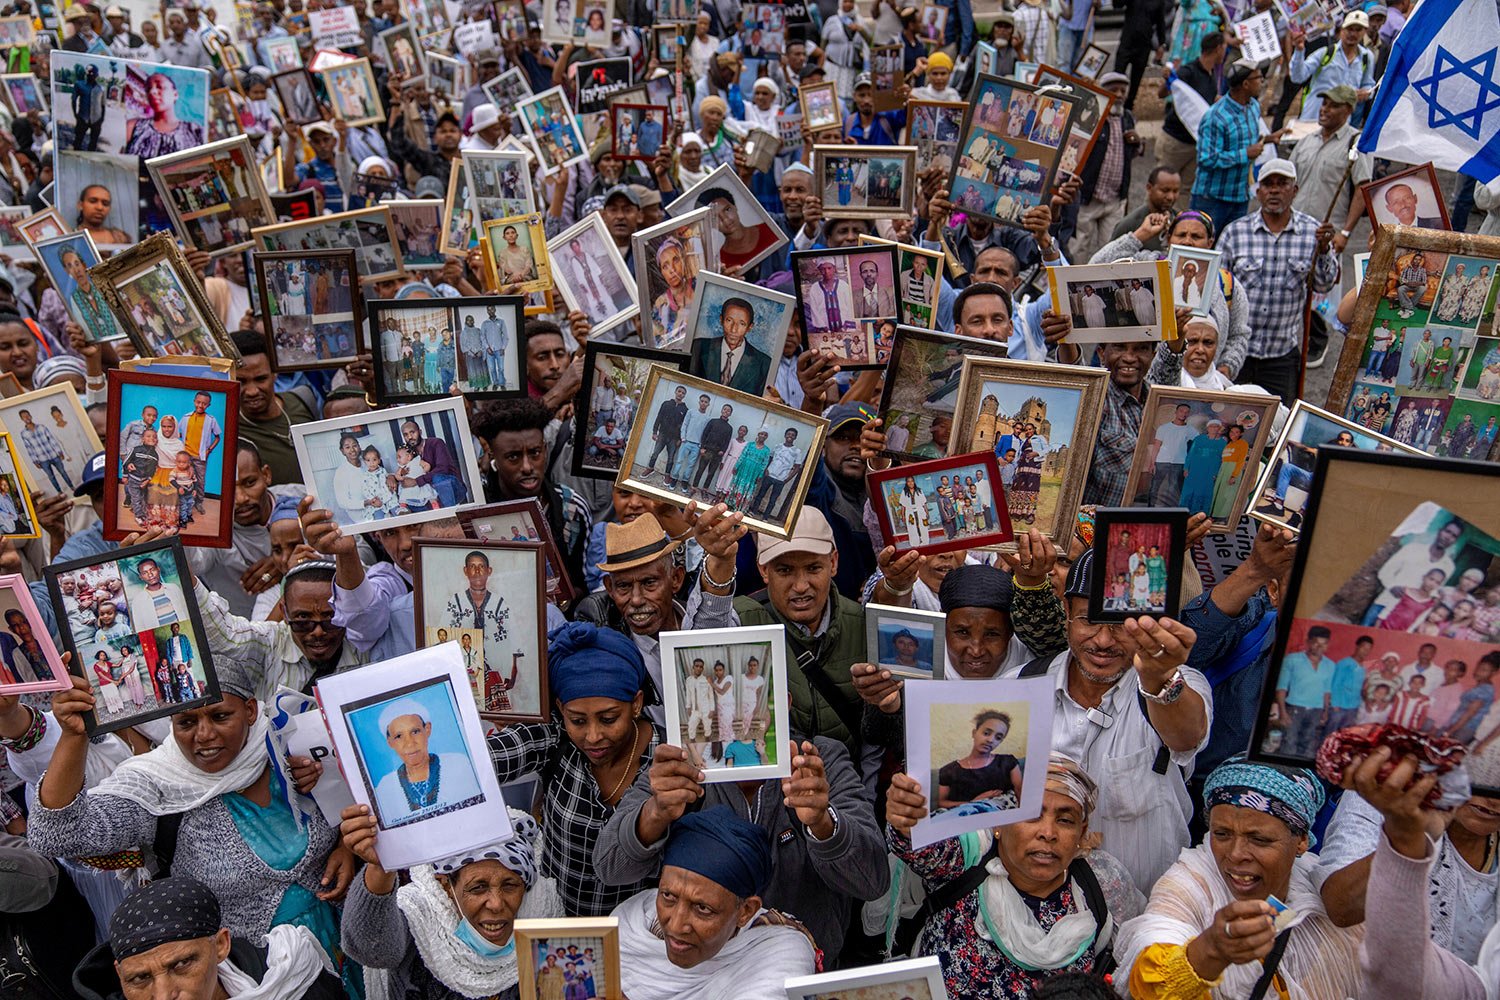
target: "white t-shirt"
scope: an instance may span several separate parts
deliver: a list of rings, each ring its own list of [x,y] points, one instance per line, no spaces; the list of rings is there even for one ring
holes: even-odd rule
[[[1157,428],[1155,432],[1155,439],[1162,443],[1155,460],[1160,463],[1175,464],[1179,465],[1184,463],[1187,444],[1200,433],[1189,424],[1178,425],[1172,421]]]

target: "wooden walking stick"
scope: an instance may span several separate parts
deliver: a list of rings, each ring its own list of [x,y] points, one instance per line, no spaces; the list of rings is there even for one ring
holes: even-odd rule
[[[1311,334],[1312,301],[1314,296],[1315,273],[1318,253],[1315,247],[1312,265],[1308,272],[1307,285],[1304,307],[1304,326],[1301,345],[1297,392],[1297,397],[1303,399]],[[1344,187],[1349,181],[1353,169],[1359,158],[1359,151],[1353,147],[1358,133],[1350,138],[1345,170],[1322,220],[1319,228],[1328,225],[1340,199]]]

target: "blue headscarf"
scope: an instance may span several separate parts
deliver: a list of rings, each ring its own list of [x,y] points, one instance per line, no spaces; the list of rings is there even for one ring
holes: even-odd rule
[[[671,824],[663,857],[663,864],[700,874],[743,899],[761,894],[772,876],[772,857],[768,834],[760,826],[740,818],[728,806],[719,805],[688,814]]]
[[[1325,793],[1319,780],[1311,770],[1252,763],[1238,755],[1220,765],[1207,778],[1204,788],[1205,811],[1224,804],[1257,810],[1271,815],[1284,822],[1296,837],[1309,832],[1325,800]]]
[[[642,656],[630,638],[614,630],[583,622],[570,622],[548,633],[548,670],[551,695],[564,704],[580,698],[603,697],[625,702],[632,701],[645,685],[646,669]]]
[[[298,507],[302,497],[290,496],[284,496],[277,499],[270,514],[268,525],[283,520],[298,520]]]

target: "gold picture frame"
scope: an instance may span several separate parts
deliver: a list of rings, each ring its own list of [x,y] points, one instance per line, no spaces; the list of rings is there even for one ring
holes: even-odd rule
[[[0,478],[11,477],[15,479],[15,490],[11,495],[18,509],[16,513],[24,515],[26,522],[30,527],[29,532],[19,530],[13,533],[4,534],[3,538],[10,541],[23,541],[41,537],[40,528],[31,494],[32,484],[28,482],[22,471],[20,461],[13,438],[9,432],[0,430],[0,442],[3,442],[4,450],[0,455],[6,456],[10,464],[10,472],[0,468]]]
[[[146,167],[171,220],[173,228],[184,243],[197,249],[204,249],[215,257],[244,250],[254,245],[253,229],[276,224],[277,216],[256,166],[255,155],[247,135],[236,135],[228,138],[146,161]],[[229,198],[185,212],[174,196],[180,185],[170,179],[175,171],[188,164],[203,161],[197,169],[214,169],[222,175],[221,162],[234,163],[238,153],[238,171],[248,189],[240,198]],[[222,208],[225,213],[217,219],[221,226],[226,218],[244,224],[245,239],[221,241],[223,245],[213,248],[201,245],[203,241],[196,238],[189,224],[203,220]],[[227,194],[229,189],[220,175],[221,186],[214,192]],[[256,218],[249,213],[258,208],[260,215]]]
[[[239,355],[229,335],[207,298],[201,280],[192,270],[171,232],[159,232],[90,269],[90,274],[139,355],[155,357],[173,353],[165,348],[165,343],[178,343],[188,337],[189,330],[176,331],[175,312],[196,321],[197,329],[192,339],[197,345],[189,354],[238,360]],[[163,266],[182,294],[180,302],[160,291],[138,296],[122,295],[124,289]],[[161,348],[150,339],[151,331],[137,323],[136,311],[149,304],[171,334]],[[210,346],[217,348],[216,355],[202,349]],[[186,316],[187,310],[194,312],[195,316]]]
[[[485,249],[485,260],[491,289],[502,293],[525,295],[553,288],[550,259],[547,250],[547,240],[542,216],[537,212],[484,221],[481,244]],[[502,281],[501,252],[496,249],[496,239],[504,241],[504,233],[507,228],[526,229],[535,277],[517,282]]]
[[[595,963],[602,961],[603,976],[596,975],[595,996],[600,1000],[622,1000],[623,995],[620,979],[620,949],[618,919],[614,917],[586,918],[518,919],[513,924],[521,1000],[538,1000],[537,980],[539,944],[554,941],[575,941],[581,939],[598,939],[604,955],[596,955]]]

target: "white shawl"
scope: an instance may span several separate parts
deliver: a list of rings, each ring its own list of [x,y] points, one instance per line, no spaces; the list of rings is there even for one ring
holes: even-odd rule
[[[771,1000],[786,1000],[786,979],[816,972],[812,945],[800,930],[783,925],[751,925],[735,934],[713,958],[691,969],[678,968],[668,960],[665,943],[652,929],[656,919],[655,900],[658,890],[646,889],[620,904],[613,913],[619,922],[622,992],[632,1000]]]
[[[311,931],[303,926],[279,925],[270,929],[265,938],[267,950],[267,971],[259,982],[226,960],[218,965],[218,979],[232,1000],[295,1000],[304,996],[322,972],[334,973],[334,966]]]
[[[1292,1000],[1340,1000],[1358,995],[1360,983],[1359,948],[1363,927],[1339,928],[1329,918],[1311,876],[1318,863],[1316,855],[1307,852],[1294,862],[1286,902],[1298,915],[1277,971]],[[1234,900],[1207,844],[1182,850],[1179,860],[1163,874],[1152,890],[1145,913],[1120,926],[1113,946],[1122,976],[1127,977],[1143,951],[1152,944],[1185,945],[1208,927],[1219,910]],[[1263,971],[1260,961],[1229,967],[1211,994],[1214,1000],[1241,1000],[1249,995]]]
[[[253,724],[243,747],[224,770],[213,774],[201,770],[185,756],[174,738],[170,738],[151,751],[122,762],[112,773],[88,790],[88,794],[116,796],[132,801],[154,816],[181,814],[197,808],[216,797],[240,791],[256,781],[269,764],[266,740],[269,723],[262,713]]]

